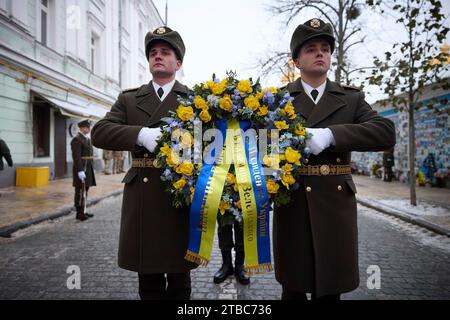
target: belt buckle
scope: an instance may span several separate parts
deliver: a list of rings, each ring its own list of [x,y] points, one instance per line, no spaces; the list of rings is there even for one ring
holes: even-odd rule
[[[152,165],[153,163],[153,167],[157,168],[161,168],[161,166],[158,160],[159,159],[154,158],[156,159],[154,159]]]
[[[320,169],[320,174],[323,175],[328,175],[330,172],[330,167],[327,165],[321,165],[319,171]]]

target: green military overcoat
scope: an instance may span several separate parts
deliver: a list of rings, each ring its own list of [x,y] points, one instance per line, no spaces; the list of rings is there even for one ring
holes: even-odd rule
[[[119,267],[141,273],[172,273],[185,272],[197,266],[188,262],[184,258],[188,245],[189,213],[188,208],[174,209],[170,195],[165,191],[165,184],[160,180],[161,169],[151,168],[131,168],[126,174],[123,180],[124,185],[118,257]],[[188,92],[187,87],[176,81],[172,90],[162,103],[155,92],[151,82],[136,89],[122,92],[113,106],[103,119],[96,123],[92,131],[92,141],[96,147],[109,150],[131,151],[133,158],[153,158],[156,156],[144,148],[136,145],[138,134],[143,127],[158,127],[162,118],[168,116],[168,110],[175,111],[178,106],[177,95],[187,96]]]
[[[287,290],[306,293],[314,292],[317,296],[348,292],[359,286],[357,208],[355,197],[356,189],[350,173],[345,175],[311,176],[302,176],[299,182],[301,187],[294,192],[290,206],[275,209],[273,233],[275,270],[276,278]],[[335,146],[325,150],[317,156],[310,155],[308,159],[303,159],[303,165],[320,165],[324,164],[349,165],[351,160],[351,151],[381,151],[395,145],[395,131],[393,122],[377,114],[364,99],[363,93],[354,88],[343,86],[328,80],[324,94],[316,105],[305,93],[300,79],[287,85],[287,89],[294,98],[293,102],[296,112],[306,119],[306,127],[315,128],[329,128],[334,135]]]
[[[93,150],[92,145],[90,139],[86,137],[79,132],[71,141],[71,146],[73,163],[72,170],[72,176],[73,186],[78,188],[82,188],[82,182],[78,176],[78,172],[84,171],[86,175],[85,184],[86,187],[96,186],[95,175],[93,165]]]

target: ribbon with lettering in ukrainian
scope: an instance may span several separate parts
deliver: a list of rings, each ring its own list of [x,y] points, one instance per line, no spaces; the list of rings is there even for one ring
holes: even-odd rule
[[[227,175],[232,163],[235,167],[237,181],[243,216],[244,249],[246,260],[246,272],[251,273],[257,273],[271,271],[269,219],[270,204],[257,146],[256,135],[252,133],[249,121],[221,120],[217,122],[217,127],[221,132],[225,141],[219,155],[214,154],[215,160],[204,162],[196,185],[190,211],[190,223],[189,244],[185,259],[206,266],[210,259],[213,243],[217,215]],[[229,156],[231,151],[232,162]]]

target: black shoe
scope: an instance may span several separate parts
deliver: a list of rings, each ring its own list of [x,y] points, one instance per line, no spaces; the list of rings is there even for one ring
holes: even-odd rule
[[[76,219],[82,221],[84,221],[88,219],[90,215],[86,213],[84,213],[82,212],[82,208],[80,207],[76,207]]]
[[[88,217],[86,218],[90,218],[94,217],[94,214],[86,213],[84,214]]]
[[[244,259],[244,252],[236,252],[235,265],[235,274],[236,280],[240,283],[244,285],[248,285],[250,282],[250,278],[245,274]]]
[[[217,283],[221,283],[226,280],[226,278],[234,273],[232,262],[232,258],[231,251],[226,250],[222,250],[222,254],[223,262],[222,267],[215,273],[214,278],[214,283],[219,284]]]

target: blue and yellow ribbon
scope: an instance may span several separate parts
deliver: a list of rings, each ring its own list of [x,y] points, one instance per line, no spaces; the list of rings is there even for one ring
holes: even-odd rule
[[[203,265],[207,265],[210,259],[218,210],[226,180],[231,164],[231,159],[226,159],[227,151],[232,153],[232,161],[235,167],[236,177],[241,203],[243,215],[244,247],[246,259],[246,272],[253,273],[268,271],[272,269],[270,258],[270,243],[269,216],[270,204],[257,148],[256,137],[252,134],[246,135],[250,126],[248,121],[239,122],[235,119],[227,121],[221,120],[216,125],[222,133],[225,142],[219,155],[214,155],[214,162],[209,161],[203,164],[195,189],[190,212],[190,233],[189,244],[185,259]]]

